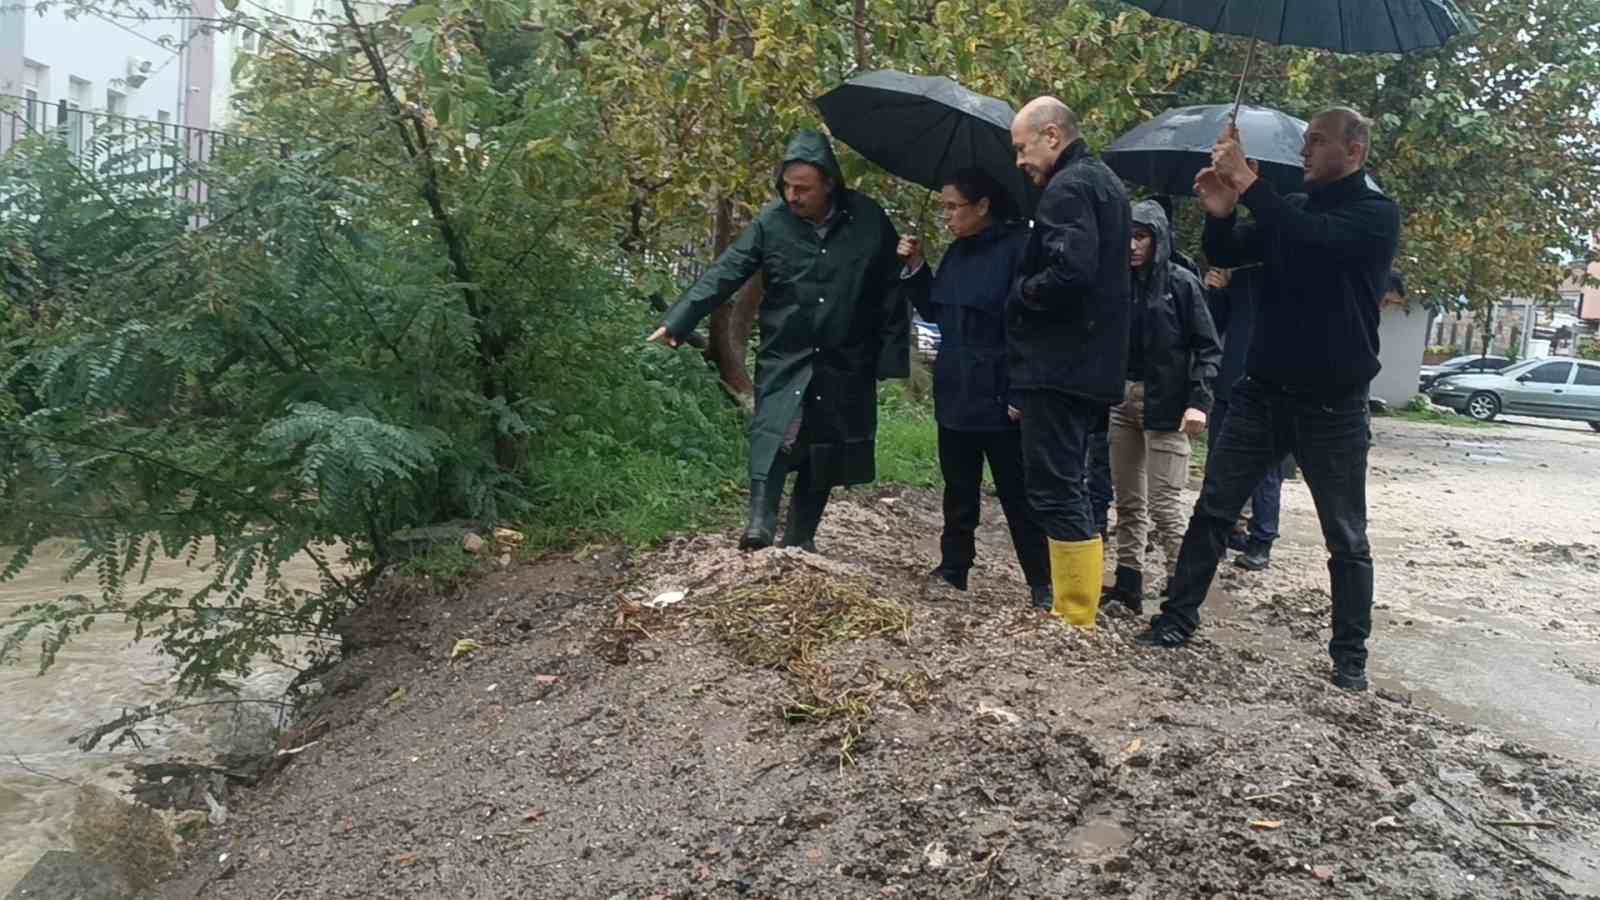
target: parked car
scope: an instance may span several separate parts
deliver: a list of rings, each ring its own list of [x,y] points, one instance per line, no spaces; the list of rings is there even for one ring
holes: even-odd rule
[[[1511,360],[1507,357],[1487,355],[1465,355],[1455,357],[1434,365],[1424,365],[1419,370],[1419,392],[1426,392],[1431,384],[1445,374],[1472,374],[1484,372],[1497,372],[1511,364]]]
[[[1433,402],[1462,412],[1479,421],[1489,421],[1502,414],[1585,421],[1596,431],[1600,431],[1600,361],[1557,358],[1538,358],[1508,366],[1496,373],[1450,374],[1441,376],[1426,392]]]

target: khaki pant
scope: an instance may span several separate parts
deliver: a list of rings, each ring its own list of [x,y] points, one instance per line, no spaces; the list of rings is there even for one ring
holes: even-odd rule
[[[1156,544],[1164,551],[1167,576],[1173,573],[1187,523],[1180,496],[1187,479],[1191,447],[1189,437],[1179,431],[1146,431],[1142,426],[1144,407],[1144,383],[1128,382],[1124,401],[1110,410],[1110,443],[1111,469],[1117,515],[1115,538],[1118,565],[1142,572],[1146,545],[1153,524]]]

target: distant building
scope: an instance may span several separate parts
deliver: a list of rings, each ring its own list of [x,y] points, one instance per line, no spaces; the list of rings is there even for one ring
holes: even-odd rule
[[[48,3],[42,15],[30,0],[0,1],[0,92],[28,123],[38,129],[57,124],[62,102],[69,110],[201,128],[211,128],[213,67],[215,63],[212,36],[185,18],[175,21],[86,13],[70,19],[65,4]],[[215,0],[191,0],[194,17],[216,17]]]

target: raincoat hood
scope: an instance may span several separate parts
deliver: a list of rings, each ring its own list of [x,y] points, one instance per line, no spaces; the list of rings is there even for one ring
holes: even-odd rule
[[[840,194],[845,187],[841,169],[827,137],[816,131],[804,130],[795,134],[787,146],[782,160],[778,166],[774,178],[774,189],[779,200],[783,201],[783,171],[790,163],[797,162],[809,163],[827,174],[834,184],[834,203],[837,208],[840,204]]]
[[[1170,224],[1161,206],[1153,201],[1147,200],[1135,203],[1132,208],[1132,222],[1135,229],[1142,227],[1151,230],[1153,237],[1152,260],[1144,271],[1134,273],[1135,296],[1146,308],[1165,297],[1170,287],[1171,273],[1172,244]]]

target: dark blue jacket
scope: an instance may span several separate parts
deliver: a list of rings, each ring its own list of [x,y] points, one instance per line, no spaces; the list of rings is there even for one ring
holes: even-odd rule
[[[933,375],[936,420],[944,428],[961,431],[997,431],[1014,427],[1007,414],[1010,379],[1007,370],[1006,299],[1025,252],[1030,232],[1023,224],[996,223],[977,236],[956,240],[946,251],[935,275],[925,265],[907,280],[908,294],[920,317],[940,328],[941,340]]]
[[[1232,388],[1244,375],[1261,283],[1262,267],[1257,265],[1233,270],[1228,288],[1206,290],[1207,302],[1217,333],[1224,340],[1220,368],[1215,384],[1215,398],[1220,401],[1229,401]]]

